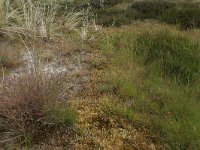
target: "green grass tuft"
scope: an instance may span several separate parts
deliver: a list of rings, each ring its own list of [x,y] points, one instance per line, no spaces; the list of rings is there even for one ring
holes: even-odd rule
[[[141,35],[138,36],[137,41],[137,49],[136,53],[140,55],[144,58],[144,62],[148,67],[148,65],[153,63],[157,67],[161,68],[161,73],[162,75],[171,77],[180,82],[186,84],[193,82],[198,78],[198,75],[200,71],[200,48],[199,44],[196,43],[189,39],[189,38],[178,35],[172,33],[168,30],[164,30],[162,31],[158,31],[155,35],[153,34],[145,33]]]

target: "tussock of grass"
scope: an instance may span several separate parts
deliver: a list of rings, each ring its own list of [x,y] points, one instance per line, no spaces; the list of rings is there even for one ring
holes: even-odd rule
[[[186,84],[192,82],[194,82],[198,77],[198,76],[200,69],[200,58],[199,54],[200,48],[199,44],[194,42],[188,38],[182,36],[178,34],[173,33],[168,30],[163,30],[165,31],[158,31],[155,35],[153,34],[146,33],[142,34],[137,37],[137,46],[136,51],[139,55],[143,55],[144,60],[143,60],[145,64],[153,63],[160,68],[161,68],[161,73],[165,76],[169,76],[173,78],[176,80]]]
[[[54,37],[59,35],[64,32],[71,30],[73,30],[78,26],[82,19],[81,16],[83,12],[81,11],[76,12],[72,12],[69,10],[65,9],[62,13],[61,15],[60,11],[61,1],[48,0],[44,1],[37,1],[31,0],[27,1],[25,0],[17,1],[3,0],[4,3],[2,3],[1,8],[3,18],[4,18],[1,23],[0,30],[1,33],[10,37],[15,39],[16,37],[31,38],[38,38],[38,37],[46,40],[54,38]]]
[[[15,145],[10,146],[21,145],[26,146],[35,143],[40,142],[49,136],[49,134],[59,129],[66,128],[69,126],[73,125],[76,119],[76,113],[72,109],[67,106],[65,102],[61,102],[60,93],[61,93],[62,85],[63,80],[58,77],[54,77],[50,78],[49,76],[41,74],[33,75],[35,74],[29,74],[14,78],[6,80],[3,86],[1,94],[0,107],[0,132],[1,136],[0,140],[8,145],[14,143]]]

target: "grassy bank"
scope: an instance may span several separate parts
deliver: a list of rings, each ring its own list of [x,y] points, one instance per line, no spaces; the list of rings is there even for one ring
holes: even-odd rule
[[[199,142],[200,137],[199,130],[200,126],[199,101],[199,88],[200,54],[200,47],[198,39],[198,35],[199,31],[197,31],[195,36],[193,31],[189,32],[181,32],[173,27],[161,25],[154,23],[143,23],[145,22],[121,29],[115,29],[104,32],[105,38],[99,41],[101,50],[102,48],[107,56],[112,56],[110,60],[111,64],[111,67],[108,71],[108,77],[112,86],[106,88],[113,94],[118,96],[118,99],[114,100],[105,109],[105,113],[108,115],[116,115],[125,117],[139,128],[147,129],[152,139],[157,143],[164,145],[163,143],[167,143],[166,149],[197,149],[200,147]],[[121,107],[116,107],[116,103],[121,104]]]

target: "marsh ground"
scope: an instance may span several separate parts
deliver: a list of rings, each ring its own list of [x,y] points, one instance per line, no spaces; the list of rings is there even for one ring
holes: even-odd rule
[[[0,42],[1,74],[0,139],[0,148],[6,149],[117,149],[155,150],[155,149],[200,150],[200,116],[199,109],[200,89],[199,85],[200,57],[199,2],[181,2],[139,1],[133,2],[128,0],[106,1],[103,6],[98,1],[92,0],[90,9],[84,2],[76,1],[70,4],[62,2],[46,3],[39,4],[38,1],[22,3],[10,3],[7,20],[2,20],[0,28],[2,40]],[[70,6],[70,11],[65,8],[66,4]],[[72,5],[77,11],[73,12],[71,9]],[[66,15],[59,15],[64,11]],[[34,18],[41,15],[40,19]],[[23,10],[19,4],[23,4]]]

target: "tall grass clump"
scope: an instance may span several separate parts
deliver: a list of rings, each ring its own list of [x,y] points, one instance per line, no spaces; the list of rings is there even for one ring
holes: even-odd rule
[[[72,126],[76,119],[76,114],[73,109],[69,108],[63,100],[61,95],[63,86],[62,87],[63,80],[59,77],[50,77],[49,75],[36,73],[38,74],[25,74],[18,77],[8,79],[4,81],[3,86],[1,90],[0,103],[0,141],[1,144],[4,143],[8,146],[12,147],[17,145],[20,146],[29,146],[36,143],[44,141],[45,139],[57,130],[67,129],[70,126]]]
[[[200,73],[200,48],[199,44],[186,37],[176,34],[173,33],[168,30],[163,30],[165,31],[159,31],[155,34],[146,33],[142,34],[137,37],[137,43],[138,45],[136,53],[138,54],[142,54],[143,55],[145,64],[154,63],[156,63],[156,65],[160,66],[161,72],[162,75],[171,77],[180,82],[186,84],[193,82],[198,78],[198,74]]]
[[[163,25],[158,25],[154,28],[152,28],[153,25],[148,24],[149,29],[137,26],[121,30],[116,29],[109,33],[105,39],[101,39],[100,46],[104,51],[110,57],[111,67],[109,68],[107,77],[115,88],[111,93],[118,97],[117,103],[123,103],[124,107],[119,109],[127,109],[132,115],[125,119],[131,122],[137,127],[144,129],[149,136],[155,143],[156,147],[166,149],[193,149],[198,150],[200,146],[199,144],[200,134],[200,116],[199,93],[200,49],[198,39],[196,39],[188,33],[182,33],[170,27],[163,27]],[[115,111],[115,106],[110,105],[109,110],[110,112]],[[117,116],[126,116],[126,112],[118,111],[121,115],[117,114]]]
[[[81,11],[75,12],[66,9],[61,13],[60,14],[61,1],[47,0],[44,1],[24,0],[17,1],[3,0],[2,12],[3,12],[5,20],[4,20],[3,24],[0,29],[2,33],[11,37],[17,37],[20,35],[24,37],[30,38],[31,37],[35,38],[50,39],[54,37],[59,35],[65,31],[73,30],[74,28],[78,26],[81,21],[81,17],[82,13]]]

